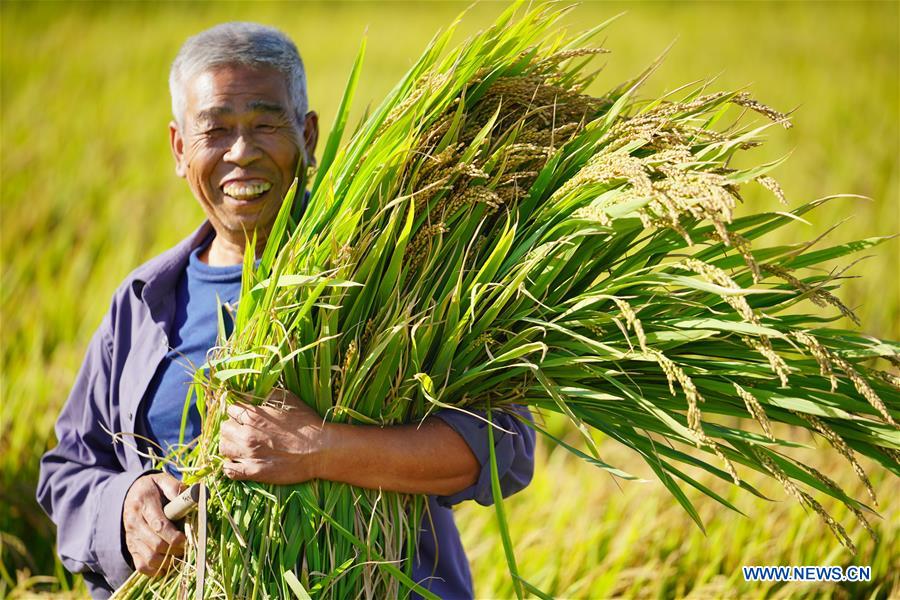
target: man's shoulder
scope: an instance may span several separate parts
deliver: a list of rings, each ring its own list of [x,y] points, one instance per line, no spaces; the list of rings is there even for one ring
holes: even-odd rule
[[[169,269],[176,262],[179,255],[179,248],[183,241],[175,245],[147,260],[130,271],[118,286],[117,293],[129,288],[132,284],[139,283],[143,284]]]
[[[115,290],[113,300],[115,305],[130,297],[146,300],[145,287],[151,292],[159,292],[158,287],[169,288],[174,284],[187,262],[190,252],[206,238],[212,231],[212,227],[207,219],[189,235],[170,248],[144,262],[128,273]]]

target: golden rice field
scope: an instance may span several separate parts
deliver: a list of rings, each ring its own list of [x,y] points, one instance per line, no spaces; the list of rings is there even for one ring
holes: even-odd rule
[[[437,30],[450,22],[467,4],[454,2],[240,3],[4,3],[0,6],[2,153],[0,157],[2,361],[0,424],[0,597],[46,592],[84,597],[79,581],[65,577],[53,556],[53,528],[33,499],[39,456],[53,442],[52,424],[69,390],[87,344],[115,288],[131,269],[174,244],[194,229],[204,215],[184,183],[175,177],[165,129],[170,116],[167,82],[168,66],[186,36],[224,20],[253,20],[280,27],[296,40],[307,65],[311,106],[330,124],[362,35],[368,35],[368,51],[353,113],[358,117],[382,98]],[[897,2],[586,2],[566,19],[576,28],[591,26],[624,10],[603,41],[607,66],[595,85],[598,93],[638,74],[674,41],[663,63],[644,88],[643,96],[656,96],[688,82],[715,77],[713,89],[747,87],[756,98],[781,110],[793,110],[794,129],[771,128],[767,145],[752,151],[756,162],[792,155],[775,173],[793,205],[833,193],[851,193],[869,197],[836,199],[782,235],[793,241],[813,238],[839,223],[828,239],[835,242],[900,232],[900,8]],[[880,499],[879,542],[871,540],[839,503],[817,498],[847,529],[860,551],[854,556],[840,546],[817,515],[805,511],[775,484],[746,475],[773,502],[766,502],[693,473],[746,514],[736,514],[688,489],[707,527],[704,535],[637,457],[609,440],[598,439],[604,460],[647,478],[647,482],[620,482],[541,441],[534,483],[506,503],[520,570],[531,583],[559,598],[637,597],[874,598],[900,597],[900,481],[872,467],[870,473]],[[838,296],[860,314],[866,333],[900,339],[900,240],[880,245],[851,269]],[[480,597],[508,598],[513,592],[492,511],[470,503],[456,512]],[[744,583],[741,565],[872,565],[873,581],[863,584]],[[846,461],[819,440],[808,439],[808,461],[861,499],[865,492]],[[485,2],[471,9],[459,31],[463,36],[490,22],[504,5]],[[745,211],[773,208],[774,201],[762,190],[748,190]]]

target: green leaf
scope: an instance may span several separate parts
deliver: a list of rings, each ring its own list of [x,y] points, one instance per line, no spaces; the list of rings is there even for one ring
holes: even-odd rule
[[[311,596],[306,591],[292,570],[288,570],[283,573],[284,580],[294,594],[297,600],[312,600]]]
[[[318,164],[318,172],[312,190],[312,196],[316,196],[317,191],[323,180],[325,174],[330,171],[348,119],[352,102],[360,75],[366,47],[366,38],[363,38],[342,97],[336,114],[335,119],[321,158]]]
[[[493,430],[490,404],[488,404],[487,417],[489,424],[487,428],[488,436],[488,445],[490,456],[490,467],[492,494],[502,543],[510,574],[513,578],[513,586],[518,599],[522,600],[523,594],[517,566],[504,507],[502,492],[500,484]]]

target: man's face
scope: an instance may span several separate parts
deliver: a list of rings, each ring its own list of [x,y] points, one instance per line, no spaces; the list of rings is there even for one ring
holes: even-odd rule
[[[176,174],[185,178],[217,232],[238,239],[257,228],[260,238],[267,235],[280,208],[282,200],[292,182],[300,159],[307,165],[312,158],[317,136],[317,118],[314,112],[307,113],[303,128],[296,118],[285,77],[272,67],[221,66],[184,81],[186,106],[181,129],[174,122],[170,124],[170,141],[176,161]]]

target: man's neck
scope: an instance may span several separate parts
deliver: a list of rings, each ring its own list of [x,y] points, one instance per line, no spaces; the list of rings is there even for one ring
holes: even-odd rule
[[[210,243],[198,256],[202,262],[211,266],[229,266],[243,263],[245,247],[246,241],[239,242],[228,239],[224,236],[217,234]],[[257,239],[256,256],[260,256],[267,240],[263,239]]]

